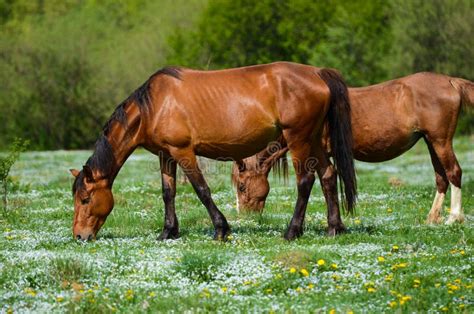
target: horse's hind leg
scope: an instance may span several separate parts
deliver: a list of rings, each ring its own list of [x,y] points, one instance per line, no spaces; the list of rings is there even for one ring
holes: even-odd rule
[[[172,153],[173,157],[177,160],[179,164],[182,168],[192,185],[199,198],[206,208],[214,225],[215,231],[214,239],[219,240],[226,240],[228,235],[230,234],[230,228],[224,215],[220,212],[212,199],[210,190],[204,178],[198,165],[196,156],[192,150],[180,150]]]
[[[431,143],[426,140],[427,145],[429,150],[432,163],[435,173],[435,177],[437,189],[435,197],[433,201],[432,206],[427,218],[427,223],[432,224],[438,224],[442,222],[441,211],[446,192],[448,188],[449,182],[444,169]]]
[[[451,186],[451,209],[449,217],[446,223],[449,224],[456,222],[462,223],[464,220],[464,215],[462,211],[461,202],[461,185],[462,171],[457,160],[453,150],[451,141],[444,141],[440,142],[433,142],[432,145],[435,152],[445,172],[447,178]]]
[[[176,181],[176,161],[172,158],[167,158],[163,156],[160,156],[161,171],[162,181],[162,192],[163,200],[165,204],[165,218],[163,230],[161,234],[159,235],[158,240],[175,239],[179,237],[179,226],[178,221],[175,210]]]
[[[324,196],[326,201],[327,207],[328,233],[329,236],[334,236],[345,231],[346,229],[341,219],[339,207],[337,188],[337,172],[326,154],[321,150],[318,151],[320,152],[317,156],[317,170]]]
[[[314,169],[311,168],[311,162],[309,161],[311,150],[310,144],[294,145],[288,142],[296,175],[298,196],[293,216],[286,232],[284,238],[288,240],[292,240],[302,235],[303,233],[303,227],[306,209],[311,190],[315,180]]]

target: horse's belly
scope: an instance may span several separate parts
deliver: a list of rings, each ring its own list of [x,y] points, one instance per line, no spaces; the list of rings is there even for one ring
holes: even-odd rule
[[[370,162],[381,162],[390,160],[399,156],[410,149],[420,138],[421,134],[414,132],[406,136],[391,136],[387,134],[374,138],[368,138],[362,139],[358,137],[354,139],[354,145],[353,150],[354,158],[361,161]]]
[[[242,130],[224,130],[206,138],[202,138],[199,142],[195,144],[195,150],[196,154],[202,156],[214,159],[229,159],[236,160],[245,158],[253,155],[262,150],[270,143],[278,138],[281,133],[281,129],[275,125],[269,125],[265,127],[259,127],[249,128]]]

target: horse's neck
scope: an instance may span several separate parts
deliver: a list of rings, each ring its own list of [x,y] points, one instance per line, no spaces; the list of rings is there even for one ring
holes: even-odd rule
[[[141,137],[142,128],[140,114],[133,111],[127,110],[127,116],[125,124],[115,120],[108,131],[103,136],[105,137],[109,144],[111,159],[112,164],[109,173],[106,175],[110,181],[112,183],[123,165],[137,147],[142,144],[142,135]],[[107,155],[106,151],[103,155]]]
[[[110,133],[107,138],[112,148],[112,152],[115,160],[114,165],[110,174],[111,176],[111,180],[113,181],[125,162],[137,147],[139,145],[134,140],[133,136],[129,136],[120,134],[120,136],[113,136],[112,137]]]

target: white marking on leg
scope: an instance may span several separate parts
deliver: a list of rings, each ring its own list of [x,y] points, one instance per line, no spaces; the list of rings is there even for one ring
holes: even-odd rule
[[[240,213],[240,205],[238,196],[238,192],[236,192],[236,198],[237,212]]]
[[[451,184],[451,209],[449,217],[446,223],[451,224],[455,222],[458,222],[462,223],[464,220],[464,216],[461,205],[461,189]]]
[[[445,197],[445,193],[441,193],[437,191],[434,199],[432,205],[431,209],[428,215],[427,222],[428,223],[440,223],[441,221],[441,215],[440,215],[443,202],[444,202]]]

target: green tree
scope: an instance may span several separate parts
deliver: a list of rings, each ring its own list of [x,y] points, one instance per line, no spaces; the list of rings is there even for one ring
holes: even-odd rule
[[[388,74],[385,65],[388,53],[390,52],[392,40],[390,22],[391,6],[389,2],[381,0],[372,1],[359,0],[355,1],[340,1],[339,5],[335,6],[335,11],[327,29],[327,39],[315,47],[310,62],[315,65],[332,67],[338,69],[344,76],[349,85],[360,86],[376,83],[388,79]]]
[[[290,1],[276,0],[264,0],[260,1],[240,0],[233,1],[221,0],[210,1],[197,23],[195,31],[180,31],[172,35],[169,40],[171,48],[169,59],[172,63],[201,68],[217,68],[232,67],[270,62],[280,60],[308,63],[310,57],[315,46],[326,38],[326,26],[332,15],[333,9],[330,0],[324,1],[294,0]]]

